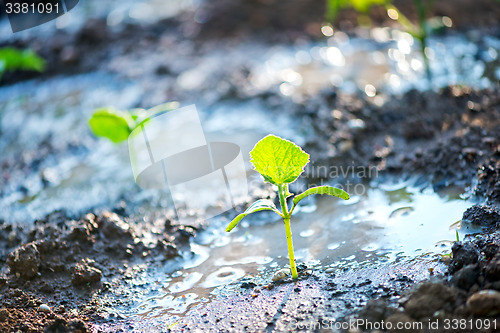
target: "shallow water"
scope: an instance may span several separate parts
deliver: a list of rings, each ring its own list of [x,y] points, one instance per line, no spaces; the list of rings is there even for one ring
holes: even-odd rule
[[[276,46],[266,51],[266,58],[254,67],[253,84],[262,90],[274,84],[280,84],[281,93],[296,99],[302,94],[313,95],[320,90],[334,86],[349,93],[360,91],[370,97],[376,97],[379,92],[388,93],[402,93],[414,88],[421,90],[436,89],[455,84],[463,84],[478,88],[485,88],[497,83],[500,79],[498,50],[500,49],[500,40],[495,37],[482,35],[473,31],[467,34],[453,33],[443,36],[430,36],[428,43],[427,55],[429,59],[432,80],[428,79],[425,73],[424,61],[417,41],[409,34],[398,30],[386,28],[359,29],[359,35],[350,37],[342,32],[338,32],[323,43],[303,43],[292,47]],[[379,105],[385,101],[382,95],[373,100]]]
[[[145,204],[147,211],[164,210],[168,204],[168,197],[164,190],[141,190],[134,182],[127,144],[113,144],[104,139],[93,139],[87,122],[95,108],[112,105],[120,110],[133,107],[144,91],[142,87],[132,82],[120,80],[110,75],[96,73],[87,75],[58,78],[46,81],[41,86],[37,80],[0,88],[0,104],[3,108],[0,114],[0,149],[2,162],[23,160],[28,166],[4,172],[6,184],[0,191],[0,218],[6,221],[27,223],[43,217],[53,211],[61,209],[76,217],[88,210],[112,209],[121,200],[125,200],[133,206]],[[300,145],[304,139],[297,135],[298,123],[284,114],[268,117],[263,103],[259,101],[221,103],[209,108],[197,107],[208,142],[229,141],[239,145],[249,171],[248,153],[259,139],[270,133],[294,139]]]
[[[296,259],[298,263],[304,262],[315,270],[323,271],[331,267],[340,270],[366,268],[422,257],[427,259],[447,253],[458,232],[460,239],[473,230],[462,229],[456,222],[460,220],[462,212],[472,204],[456,196],[440,195],[430,191],[421,191],[404,183],[389,185],[358,187],[359,195],[353,195],[348,202],[329,197],[320,197],[305,203],[292,219],[292,227]],[[191,245],[192,253],[187,252],[184,259],[166,265],[159,275],[149,275],[150,281],[160,281],[161,287],[151,293],[134,307],[126,309],[122,314],[149,320],[158,317],[171,321],[184,315],[195,306],[206,303],[242,278],[257,275],[267,276],[268,283],[271,273],[288,265],[286,240],[282,223],[275,215],[261,212],[246,219],[231,233],[225,233],[224,229],[228,221],[224,219],[214,218],[211,225],[197,237]]]

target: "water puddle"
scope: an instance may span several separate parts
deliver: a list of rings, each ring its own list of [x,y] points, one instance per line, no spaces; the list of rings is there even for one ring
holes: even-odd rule
[[[281,94],[300,100],[301,95],[313,95],[322,89],[334,87],[349,93],[363,92],[369,97],[374,97],[380,92],[399,94],[414,88],[422,90],[436,89],[455,84],[463,84],[480,88],[485,88],[500,80],[499,63],[498,50],[500,39],[490,36],[482,36],[473,32],[467,34],[451,33],[445,36],[434,36],[430,38],[426,54],[429,58],[432,81],[426,77],[423,57],[420,52],[418,42],[409,34],[401,31],[387,28],[374,28],[367,30],[360,29],[360,36],[349,36],[341,31],[337,32],[324,43],[304,43],[293,47],[277,46],[265,52],[265,58],[254,67],[251,78],[252,84],[259,89],[265,89],[278,83]],[[374,102],[381,104],[383,100],[380,95]]]
[[[319,271],[334,268],[341,270],[375,266],[420,257],[429,257],[449,253],[451,243],[456,240],[457,232],[460,239],[472,231],[463,229],[456,222],[460,220],[462,212],[472,204],[458,197],[410,187],[405,184],[386,186],[368,187],[349,201],[342,201],[327,197],[319,197],[306,203],[293,217],[292,228],[296,259]],[[227,221],[220,218],[214,218],[211,225],[197,237],[191,247],[192,252],[185,253],[185,264],[181,259],[176,265],[168,264],[160,276],[150,276],[155,281],[161,281],[162,286],[135,308],[128,308],[127,314],[142,320],[162,317],[171,320],[181,317],[193,307],[208,302],[223,291],[225,287],[239,281],[245,276],[260,275],[269,277],[273,272],[288,265],[286,241],[282,222],[273,215],[262,212],[245,219],[231,234],[224,231]]]
[[[142,190],[135,185],[130,163],[127,143],[116,145],[105,140],[92,138],[87,122],[95,108],[113,104],[118,109],[132,109],[143,89],[132,83],[119,81],[115,76],[96,73],[74,77],[57,78],[39,85],[37,81],[25,82],[0,89],[0,103],[3,107],[0,113],[0,149],[2,160],[11,163],[22,158],[28,166],[4,173],[9,185],[0,189],[0,218],[8,222],[28,222],[41,218],[55,210],[63,210],[75,217],[89,209],[110,209],[125,198],[130,205],[144,206],[147,211],[165,209],[169,205],[167,192],[159,190]],[[270,133],[294,139],[300,145],[305,139],[296,135],[299,124],[286,114],[269,117],[263,101],[237,102],[219,103],[211,108],[198,107],[207,141],[230,141],[240,146],[248,170],[252,169],[248,161],[249,152],[258,140]],[[128,98],[121,98],[122,92]],[[29,96],[25,91],[33,91]]]

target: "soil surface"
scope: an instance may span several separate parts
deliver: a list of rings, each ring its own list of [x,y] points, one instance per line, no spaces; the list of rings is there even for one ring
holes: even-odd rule
[[[249,68],[229,65],[196,91],[213,103],[227,99],[258,99],[271,107],[271,116],[284,111],[313,129],[304,146],[319,166],[377,166],[376,181],[401,178],[415,179],[418,186],[431,186],[437,190],[453,186],[467,187],[480,203],[464,212],[463,225],[484,226],[485,231],[454,243],[451,256],[440,261],[426,260],[353,271],[325,273],[303,266],[299,282],[287,280],[268,284],[256,277],[249,277],[226,295],[220,295],[201,311],[191,313],[181,324],[171,328],[177,331],[288,331],[293,329],[320,331],[340,322],[359,319],[375,322],[431,322],[439,318],[439,332],[454,331],[443,326],[446,319],[496,319],[500,326],[500,206],[500,90],[497,86],[481,90],[454,85],[437,92],[412,90],[400,96],[386,96],[382,106],[364,95],[349,95],[331,88],[297,102],[281,94],[277,86],[255,93],[248,90]],[[135,277],[145,266],[174,259],[203,225],[194,223],[189,226],[172,224],[170,214],[142,224],[131,216],[126,203],[103,212],[89,211],[73,217],[57,210],[43,219],[15,224],[0,221],[0,332],[76,332],[169,330],[167,323],[151,324],[125,318],[113,310],[133,299],[128,288],[136,284]],[[141,64],[145,54],[151,54],[138,81],[157,83],[141,101],[143,107],[155,104],[157,100],[184,100],[193,94],[176,87],[175,78],[190,69],[190,63],[223,46],[231,46],[232,34],[240,38],[262,28],[266,36],[248,38],[263,38],[270,44],[315,36],[324,9],[296,0],[289,6],[281,1],[230,1],[218,0],[201,7],[197,13],[184,13],[181,18],[167,19],[148,26],[125,25],[115,30],[108,29],[105,19],[91,19],[76,33],[60,31],[48,40],[38,40],[34,37],[15,39],[4,44],[33,48],[48,60],[48,69],[39,77],[107,70],[134,79],[134,65]],[[0,194],[8,191],[12,174],[19,176],[39,173],[40,160],[74,148],[86,150],[84,146],[54,146],[49,140],[29,153],[1,161]],[[456,13],[454,8],[470,8],[466,0],[462,7],[450,7],[451,1],[439,1],[435,13],[447,13],[459,27],[488,25],[488,31],[496,31],[488,24],[497,24],[498,8],[489,1],[477,1],[467,15]],[[37,76],[32,73],[8,73],[2,79],[2,85],[9,85]],[[355,27],[352,12],[346,11],[340,27]],[[205,94],[218,81],[229,83],[214,96]],[[178,45],[162,60],[153,54]],[[376,9],[371,17],[375,22],[388,23]],[[287,32],[270,33],[264,28],[271,25]],[[318,175],[307,175],[302,182],[314,182]],[[463,332],[476,332],[479,328],[468,326]],[[237,16],[225,15],[226,11],[239,12]],[[427,332],[431,329],[424,327],[413,332]],[[168,62],[180,56],[184,61]],[[495,332],[492,326],[482,332]],[[130,66],[120,67],[120,61]]]

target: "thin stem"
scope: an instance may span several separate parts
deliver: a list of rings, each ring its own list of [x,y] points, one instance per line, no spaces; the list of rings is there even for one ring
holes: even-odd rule
[[[288,211],[286,199],[285,194],[285,190],[284,186],[286,185],[279,185],[278,187],[279,199],[282,211],[282,213],[285,218],[288,217],[289,217],[289,211]]]
[[[398,16],[397,21],[402,25],[405,30],[420,42],[420,49],[424,62],[425,69],[427,78],[430,83],[431,77],[429,59],[425,53],[425,50],[427,46],[427,33],[425,25],[426,10],[420,0],[414,0],[415,6],[417,7],[418,15],[418,26],[412,23],[398,8],[391,4],[386,4],[386,8],[387,10],[391,9],[397,12]]]
[[[292,278],[296,279],[298,276],[296,267],[295,262],[293,245],[291,228],[290,223],[291,211],[288,211],[285,192],[287,185],[278,185],[279,198],[280,202],[284,221],[286,234],[287,244],[289,256]]]
[[[290,223],[290,218],[288,217],[284,219],[284,220],[288,250],[291,270],[292,276],[294,279],[298,278],[298,275],[295,263],[294,252],[293,245],[291,228]]]
[[[429,60],[425,52],[427,45],[427,31],[426,22],[427,12],[429,11],[429,7],[426,7],[422,1],[423,0],[414,0],[414,3],[417,9],[418,16],[419,30],[419,38],[421,48],[421,52],[423,57],[427,78],[431,82],[431,76]],[[430,7],[431,2],[429,2]]]
[[[425,51],[427,47],[426,35],[422,35],[419,39],[420,43],[421,52],[424,60],[424,64],[427,78],[429,81],[430,82],[432,78],[431,75],[429,59],[426,54]]]

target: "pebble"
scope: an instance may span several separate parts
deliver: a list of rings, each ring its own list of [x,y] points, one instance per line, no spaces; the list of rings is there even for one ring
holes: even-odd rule
[[[248,289],[253,288],[257,286],[255,283],[250,281],[250,282],[245,281],[241,283],[241,288],[243,288]]]
[[[336,269],[334,268],[329,268],[325,270],[325,273],[330,274],[335,273]]]
[[[283,279],[289,275],[290,274],[290,270],[286,268],[278,271],[273,275],[272,280],[273,281],[278,281]]]
[[[39,311],[46,313],[47,313],[51,312],[51,308],[46,304],[41,304],[39,307]]]
[[[500,292],[493,290],[483,290],[473,294],[467,301],[466,305],[471,313],[478,316],[497,316],[500,312]]]
[[[270,283],[264,287],[268,290],[272,290],[274,288],[274,284],[272,283]]]

